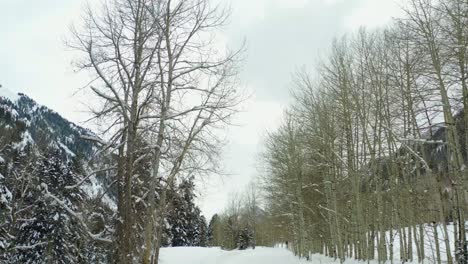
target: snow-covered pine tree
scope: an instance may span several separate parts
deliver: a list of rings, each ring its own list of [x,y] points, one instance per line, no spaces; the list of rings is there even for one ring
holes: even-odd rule
[[[199,241],[197,246],[202,247],[206,247],[208,244],[208,228],[207,224],[206,219],[203,215],[200,215],[199,220]]]
[[[192,201],[192,203],[188,204],[187,225],[187,241],[188,245],[186,246],[199,246],[201,242],[201,223],[199,219],[200,217],[201,212],[199,208],[195,206]]]
[[[250,247],[255,248],[254,241],[254,236],[252,228],[250,228],[247,226],[240,230],[240,231],[238,235],[237,245],[238,249],[243,250],[244,250]]]
[[[11,223],[11,217],[12,209],[11,205],[12,199],[12,194],[11,192],[4,182],[5,178],[0,171],[0,262],[5,251],[8,246],[11,239],[9,235],[9,226]]]
[[[29,205],[29,214],[22,219],[18,219],[16,237],[14,248],[9,259],[9,263],[77,263],[81,261],[81,250],[84,245],[83,231],[80,224],[76,222],[75,216],[70,215],[68,210],[77,211],[84,198],[84,193],[77,189],[69,190],[64,187],[74,185],[78,182],[76,168],[72,164],[62,160],[59,153],[50,152],[39,159],[31,176],[31,183],[33,187],[26,195],[24,201]]]
[[[170,228],[170,232],[171,242],[170,246],[175,247],[183,246],[187,246],[190,244],[187,240],[187,235],[188,231],[187,230],[188,226],[187,217],[186,206],[183,199],[181,199],[180,195],[174,195],[171,201],[171,209],[168,214],[167,218]]]
[[[186,236],[187,246],[201,246],[204,242],[204,228],[206,231],[206,220],[202,219],[201,210],[195,205],[194,201],[196,197],[195,192],[195,188],[194,179],[195,178],[191,177],[183,180],[179,187],[183,200],[186,219]]]
[[[23,194],[29,189],[30,181],[29,176],[33,162],[30,156],[26,152],[13,149],[9,144],[2,148],[0,163],[0,263],[6,263],[10,258],[10,254],[15,243],[16,235],[15,226],[17,222],[22,220],[24,215],[29,213],[29,206],[23,202]]]
[[[194,200],[196,198],[195,191],[195,186],[192,178],[188,178],[183,180],[171,196],[166,225],[168,230],[166,232],[165,239],[168,243],[169,237],[171,242],[167,244],[174,247],[187,246],[206,246],[206,232],[207,234],[206,219],[201,214],[201,210],[195,205]]]

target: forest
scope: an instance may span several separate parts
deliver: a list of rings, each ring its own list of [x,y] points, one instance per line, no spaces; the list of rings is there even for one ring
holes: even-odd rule
[[[315,71],[299,70],[292,80],[294,102],[288,109],[280,128],[268,133],[259,160],[260,165],[257,191],[247,190],[243,197],[234,197],[222,217],[220,232],[227,238],[230,231],[246,227],[255,232],[255,243],[270,246],[287,241],[296,255],[306,258],[315,253],[328,255],[343,262],[347,259],[387,261],[397,259],[403,262],[431,260],[435,263],[467,263],[468,252],[466,239],[467,179],[468,117],[463,110],[468,108],[468,30],[468,2],[461,0],[436,1],[409,0],[404,17],[396,19],[386,28],[374,30],[361,29],[357,32],[337,38],[330,46],[330,52]],[[257,212],[251,210],[262,203],[265,211]],[[242,221],[233,229],[233,220]]]
[[[233,120],[250,96],[242,88],[240,76],[248,44],[235,48],[221,47],[217,34],[229,23],[230,9],[207,0],[109,0],[97,6],[89,4],[82,11],[80,20],[71,27],[66,42],[67,48],[79,55],[72,62],[74,70],[89,77],[83,89],[94,98],[89,110],[89,121],[98,128],[94,132],[71,122],[23,94],[12,95],[0,86],[0,263],[166,263],[168,248],[204,247],[234,254],[241,252],[293,253],[299,263],[316,263],[318,258],[327,257],[336,263],[444,263],[468,263],[467,221],[468,197],[468,115],[464,113],[468,106],[468,2],[464,0],[407,0],[401,7],[405,14],[384,27],[358,30],[336,37],[312,72],[306,67],[295,71],[290,83],[292,102],[287,108],[278,127],[267,132],[258,150],[257,175],[243,192],[232,194],[225,210],[207,220],[197,203],[200,181],[223,173],[222,154],[226,141],[223,132],[233,125]],[[181,263],[191,263],[189,257]]]

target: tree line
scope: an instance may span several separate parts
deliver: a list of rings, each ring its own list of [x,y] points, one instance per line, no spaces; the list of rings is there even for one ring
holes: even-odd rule
[[[293,251],[302,258],[318,252],[343,261],[347,258],[384,261],[398,259],[402,261],[432,259],[437,263],[467,263],[468,252],[466,239],[467,181],[468,116],[464,111],[468,106],[468,53],[468,2],[461,0],[410,0],[405,3],[403,16],[384,29],[372,30],[363,29],[335,40],[331,46],[329,53],[314,73],[299,71],[294,77],[294,102],[286,113],[281,126],[266,137],[265,148],[261,156],[261,180],[268,220],[261,225],[269,226],[269,245],[288,240]]]
[[[250,248],[255,249],[256,245],[265,246],[266,239],[262,236],[265,232],[262,231],[265,226],[261,224],[267,219],[266,213],[261,207],[260,199],[258,190],[254,184],[250,184],[244,192],[231,194],[226,208],[224,212],[220,214],[215,214],[210,220],[208,228],[208,246],[215,247],[221,247],[222,249],[231,250],[235,249],[244,250]]]

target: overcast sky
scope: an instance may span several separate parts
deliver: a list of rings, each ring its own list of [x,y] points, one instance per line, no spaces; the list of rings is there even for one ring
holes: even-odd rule
[[[243,189],[246,184],[255,179],[257,174],[255,166],[262,139],[266,131],[274,129],[280,121],[283,111],[290,102],[290,91],[291,75],[296,69],[305,67],[312,71],[319,58],[323,58],[334,37],[355,31],[361,26],[372,27],[382,26],[401,13],[396,0],[216,0],[220,2],[229,2],[233,11],[231,22],[223,31],[221,37],[230,47],[237,47],[245,38],[247,42],[247,54],[241,77],[242,85],[253,95],[235,121],[237,125],[227,132],[229,143],[225,149],[223,158],[225,172],[231,175],[222,179],[215,177],[204,182],[200,187],[199,203],[204,213],[209,217],[213,214],[222,211],[230,194]],[[12,91],[25,93],[40,103],[46,105],[77,124],[82,124],[87,117],[86,108],[84,103],[86,94],[81,93],[75,94],[79,88],[85,85],[87,80],[86,76],[74,73],[70,64],[73,54],[64,46],[64,40],[68,35],[68,28],[72,22],[79,19],[85,0],[0,0],[0,84]]]

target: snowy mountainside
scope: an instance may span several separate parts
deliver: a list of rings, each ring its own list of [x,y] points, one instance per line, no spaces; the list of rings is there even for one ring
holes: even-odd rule
[[[23,148],[29,144],[33,144],[40,148],[52,147],[60,150],[69,157],[73,157],[79,154],[84,157],[90,157],[96,149],[94,145],[90,142],[81,138],[84,136],[96,136],[89,130],[78,126],[64,118],[54,111],[46,107],[39,104],[24,94],[20,94],[16,95],[4,88],[0,88],[0,128],[8,130],[16,129],[21,134],[11,139],[12,142],[16,148]]]
[[[24,94],[15,94],[0,86],[0,263],[42,263],[49,248],[55,248],[54,259],[66,261],[61,263],[78,263],[79,258],[87,260],[82,263],[109,263],[106,259],[110,256],[107,244],[100,245],[89,237],[109,239],[113,229],[112,220],[116,210],[114,192],[108,187],[113,175],[112,167],[113,157],[106,154],[98,154],[102,148],[88,138],[98,138],[93,132],[69,121],[56,112],[38,103]]]
[[[0,173],[2,165],[6,163],[13,164],[11,161],[18,152],[35,152],[36,155],[52,150],[60,154],[64,160],[71,161],[76,158],[81,159],[86,174],[93,170],[92,165],[88,162],[90,161],[96,165],[101,161],[95,159],[94,154],[99,150],[99,146],[84,138],[98,138],[91,130],[79,126],[69,121],[56,112],[45,106],[39,104],[25,94],[15,94],[5,88],[0,87]],[[103,175],[93,175],[80,187],[91,197],[95,197],[104,192],[108,179]],[[106,194],[102,197],[106,203],[112,207],[114,207],[113,199]]]

